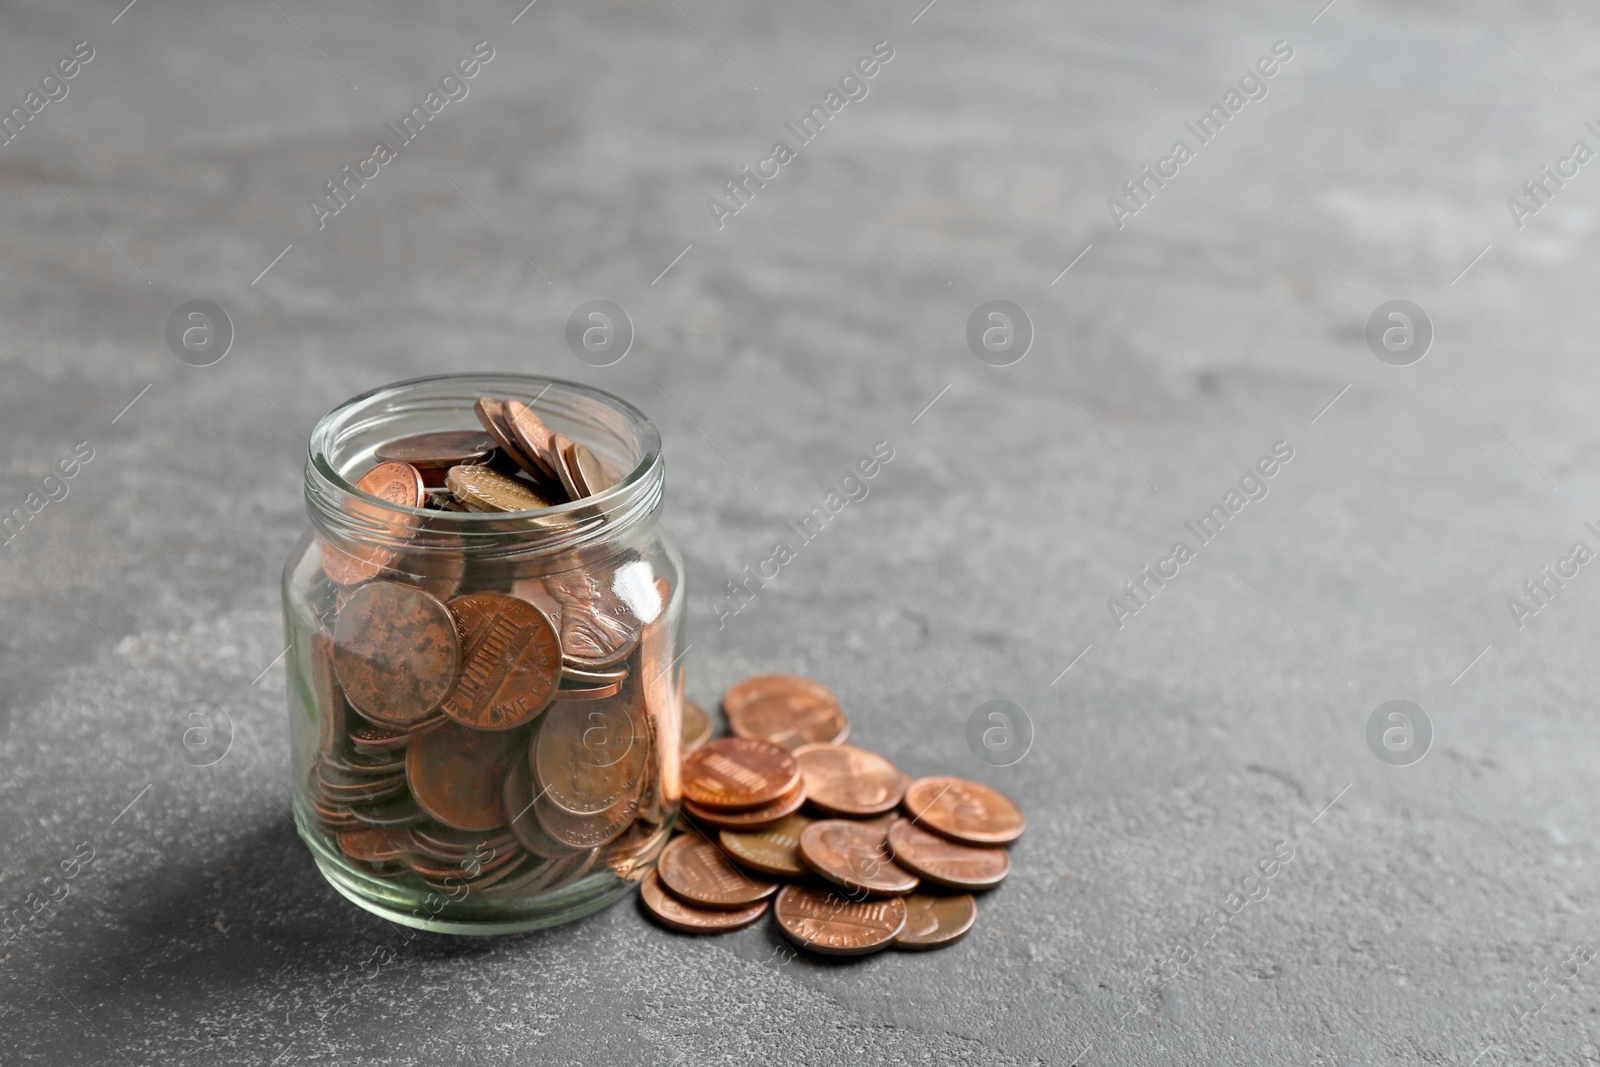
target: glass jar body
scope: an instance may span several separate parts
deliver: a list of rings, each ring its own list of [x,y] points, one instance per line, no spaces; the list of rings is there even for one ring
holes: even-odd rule
[[[295,824],[326,879],[350,901],[398,923],[442,932],[497,933],[539,928],[581,917],[618,899],[648,872],[671,833],[678,806],[683,665],[679,653],[684,598],[681,558],[659,527],[663,477],[658,437],[641,414],[616,398],[574,384],[523,376],[463,375],[401,383],[349,401],[326,417],[313,435],[306,484],[312,528],[291,553],[283,580]],[[514,397],[528,403],[557,431],[586,444],[620,481],[606,492],[546,511],[497,515],[386,507],[353,487],[383,442],[411,434],[474,427],[473,400],[479,396]],[[372,648],[374,626],[386,643]]]

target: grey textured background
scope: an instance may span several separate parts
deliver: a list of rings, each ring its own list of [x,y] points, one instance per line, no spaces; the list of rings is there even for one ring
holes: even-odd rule
[[[64,1064],[799,1063],[1570,1063],[1600,1059],[1591,969],[1574,970],[1600,938],[1591,566],[1519,630],[1506,599],[1591,533],[1600,438],[1593,429],[1597,165],[1586,167],[1521,231],[1504,202],[1600,119],[1595,10],[1574,0],[1290,3],[831,2],[503,3],[34,3],[0,3],[0,100],[8,108],[82,38],[97,56],[0,155],[0,512],[9,512],[79,440],[95,457],[0,553],[0,906],[19,910],[83,841],[96,857],[0,951],[0,1062]],[[967,773],[1014,794],[1032,819],[1009,883],[983,899],[978,929],[952,951],[834,963],[785,956],[770,924],[703,941],[660,931],[628,904],[557,931],[486,941],[397,934],[324,886],[284,816],[289,790],[282,667],[277,572],[300,530],[303,433],[340,399],[389,380],[466,368],[553,372],[614,390],[652,413],[667,441],[671,527],[691,567],[690,693],[706,704],[747,672],[801,670],[838,689],[862,742],[914,774]],[[896,56],[818,140],[719,232],[704,203],[880,39]],[[1120,231],[1105,203],[1280,38],[1296,51],[1269,89]],[[897,451],[870,491],[721,630],[712,597],[880,439]],[[319,233],[306,203],[483,38],[497,55],[456,102]],[[1280,439],[1296,457],[1143,611],[1118,630],[1105,603]],[[1380,364],[1361,337],[1369,312],[1396,296],[1422,304],[1438,328],[1432,353],[1407,369]],[[566,315],[597,296],[627,308],[639,339],[623,363],[597,371],[565,350]],[[966,748],[967,714],[996,697],[1030,710],[1038,740],[1015,768],[987,769]],[[991,297],[1017,301],[1038,330],[1026,360],[995,370],[965,349],[966,316]],[[192,369],[166,350],[167,314],[196,297],[228,308],[238,339],[221,364]],[[1420,764],[1386,767],[1363,738],[1371,710],[1398,696],[1422,705],[1437,736]],[[236,736],[221,762],[188,767],[172,741],[180,705],[201,698],[228,709]],[[1296,855],[1214,939],[1193,931],[1282,840]]]

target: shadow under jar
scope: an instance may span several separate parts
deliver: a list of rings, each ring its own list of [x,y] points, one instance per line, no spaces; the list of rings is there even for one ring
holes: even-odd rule
[[[680,798],[682,562],[658,525],[665,479],[658,433],[641,412],[620,399],[575,383],[519,375],[452,375],[401,382],[351,399],[322,418],[310,440],[304,490],[312,527],[287,560],[283,587],[296,825],[327,881],[356,904],[401,924],[442,932],[485,934],[537,929],[588,915],[625,895],[650,870],[670,834]],[[396,504],[356,488],[386,445],[414,434],[480,429],[474,406],[482,397],[519,399],[553,431],[585,446],[612,486],[583,498],[529,512],[456,511]]]

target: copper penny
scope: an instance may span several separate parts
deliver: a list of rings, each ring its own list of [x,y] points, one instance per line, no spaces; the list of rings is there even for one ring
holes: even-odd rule
[[[902,819],[894,823],[888,830],[889,851],[897,864],[927,881],[947,888],[974,891],[990,889],[1000,884],[1010,872],[1010,857],[1006,849],[999,847],[976,847],[957,843],[925,830],[908,820]]]
[[[722,811],[748,810],[764,806],[789,793],[801,780],[799,767],[792,755],[780,748],[757,740],[741,738],[720,738],[708,742],[684,758],[682,770],[684,797],[702,807]]]
[[[375,457],[382,461],[394,461],[407,463],[421,471],[440,470],[463,464],[480,464],[486,462],[496,446],[494,440],[486,434],[478,431],[441,431],[413,434],[388,441],[375,450]]]
[[[337,838],[340,849],[351,858],[369,863],[383,863],[402,858],[406,855],[410,837],[404,828],[365,828],[340,833]]]
[[[640,888],[641,902],[653,919],[670,929],[691,934],[710,934],[731,931],[747,926],[759,919],[769,909],[769,902],[765,900],[735,910],[713,910],[687,905],[664,890],[657,872],[653,870],[643,879]]]
[[[606,684],[584,687],[563,685],[557,692],[557,699],[564,701],[589,701],[605,699],[616,695],[620,690],[622,684],[616,681]]]
[[[363,475],[354,485],[359,492],[378,498],[379,503],[362,499],[351,500],[347,508],[357,522],[375,527],[390,537],[402,538],[418,524],[420,518],[384,508],[382,503],[420,509],[425,499],[425,487],[421,474],[407,463],[385,462],[377,465]],[[321,567],[328,578],[339,585],[350,586],[375,578],[398,557],[399,553],[393,546],[374,543],[357,543],[346,550],[323,539]]]
[[[557,859],[571,855],[578,848],[563,843],[550,836],[534,812],[532,776],[528,760],[519,754],[511,758],[503,789],[503,799],[512,832],[523,848],[534,855],[550,859]]]
[[[582,490],[570,465],[568,453],[572,442],[562,434],[552,433],[550,458],[561,483],[571,500],[577,501],[587,495]]]
[[[749,832],[720,831],[719,840],[726,853],[739,865],[770,877],[801,878],[809,871],[800,858],[798,850],[800,834],[813,823],[811,819],[800,815],[790,815],[771,826],[761,830]]]
[[[418,804],[434,819],[456,829],[481,832],[503,827],[508,819],[503,800],[503,781],[513,752],[520,752],[521,737],[513,732],[474,730],[452,721],[416,738],[407,750],[406,771],[411,791]]]
[[[460,723],[482,730],[507,730],[527,723],[544,710],[553,699],[561,674],[560,646],[553,624],[532,604],[519,598],[499,593],[474,593],[455,598],[448,603],[463,648],[461,675],[441,706],[444,713]]]
[[[821,954],[845,956],[865,955],[887,948],[907,923],[907,911],[904,899],[897,897],[852,901],[834,893],[815,890],[801,885],[788,885],[779,893],[774,905],[774,913],[782,934],[798,946]]]
[[[613,808],[628,795],[638,791],[649,755],[649,732],[629,700],[610,700],[603,702],[557,703],[542,722],[531,752],[532,769],[547,801],[575,815],[595,815]]]
[[[907,788],[904,800],[904,809],[918,825],[961,843],[980,846],[1009,844],[1020,837],[1025,827],[1024,815],[1014,802],[999,792],[979,783],[959,778],[941,776],[918,779]]]
[[[765,828],[798,811],[806,800],[804,782],[772,803],[758,808],[733,812],[705,808],[686,799],[682,801],[682,810],[698,822],[719,830],[747,831]]]
[[[843,742],[849,733],[849,725],[832,690],[809,679],[788,675],[769,675],[745,680],[729,689],[723,699],[723,709],[734,735],[762,739],[792,751],[806,744]]]
[[[510,434],[505,418],[503,401],[490,397],[483,397],[475,402],[474,409],[479,422],[495,442],[501,452],[523,470],[538,474],[540,470],[523,451]]]
[[[813,807],[825,813],[841,817],[869,817],[890,811],[900,803],[909,779],[885,758],[864,749],[845,744],[810,744],[795,750],[794,755],[805,781],[809,800]]]
[[[710,840],[701,837],[682,835],[670,842],[660,856],[656,870],[664,886],[681,900],[693,906],[722,910],[740,909],[768,898],[777,891],[777,883],[752,877],[733,865]]]
[[[890,858],[884,834],[850,821],[833,819],[814,823],[803,831],[799,840],[799,853],[806,865],[824,878],[849,890],[877,895],[905,895],[917,889],[919,878],[898,865]]]
[[[562,843],[575,848],[595,849],[612,841],[622,834],[637,814],[643,789],[630,793],[610,809],[591,815],[574,814],[554,804],[542,792],[536,793],[534,812],[540,823],[550,836]]]
[[[598,458],[584,445],[574,441],[568,449],[566,458],[568,469],[577,485],[583,492],[583,496],[595,496],[612,487],[615,482]]]
[[[976,899],[969,893],[938,895],[927,893],[914,893],[904,899],[907,910],[906,925],[894,940],[893,945],[896,949],[926,950],[942,948],[959,941],[972,929],[977,917]]]
[[[544,478],[553,481],[559,480],[556,470],[550,459],[552,432],[548,426],[529,406],[515,399],[507,399],[502,405],[502,414],[508,433],[521,452],[532,461]]]
[[[681,738],[682,753],[686,754],[699,747],[711,738],[714,728],[711,718],[699,704],[685,699],[681,704],[682,711]]]
[[[408,585],[379,581],[358,587],[340,610],[334,628],[334,665],[347,699],[362,715],[383,725],[405,729],[420,722],[438,707],[453,686],[460,655],[460,642],[451,612],[436,597]]]
[[[548,594],[562,605],[561,644],[565,660],[580,669],[599,669],[611,666],[626,658],[639,645],[641,634],[637,619],[614,589],[615,572],[578,569],[545,576],[544,583]]]

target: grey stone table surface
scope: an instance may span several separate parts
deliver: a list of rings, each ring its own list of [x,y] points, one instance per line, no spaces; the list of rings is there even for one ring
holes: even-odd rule
[[[1286,3],[908,0],[353,3],[34,0],[0,4],[0,374],[0,679],[0,1062],[65,1064],[1430,1063],[1594,1061],[1600,1054],[1590,961],[1600,930],[1595,690],[1597,519],[1596,229],[1600,225],[1598,13],[1578,0]],[[706,704],[749,672],[808,672],[840,692],[860,740],[914,774],[964,773],[1011,793],[1032,821],[970,939],[942,954],[789,960],[770,924],[699,941],[653,927],[630,901],[568,927],[501,939],[403,938],[326,887],[291,827],[278,570],[301,531],[305,433],[341,399],[390,380],[472,368],[557,374],[612,390],[647,410],[666,438],[670,528],[689,563],[689,693]],[[719,593],[881,440],[895,455],[869,487],[735,616]],[[626,308],[637,334],[627,358],[603,369],[578,361],[563,337],[572,310],[599,297]],[[994,698],[1025,708],[1035,737],[1015,766],[989,767],[967,746],[968,717]],[[235,329],[226,358],[202,368],[174,358],[165,324],[190,299],[217,302]],[[481,41],[493,57],[373,174],[372,149]],[[1024,359],[1013,345],[981,361],[967,343],[968,318],[992,298],[1021,306],[1034,334]],[[181,758],[179,708],[197,699],[228,710],[232,747],[208,767]],[[1368,318],[1398,298],[1427,316],[1381,321],[1397,351],[1368,346]],[[888,58],[861,80],[845,77],[880,41]],[[1229,519],[1213,537],[1194,527],[1218,505]]]

